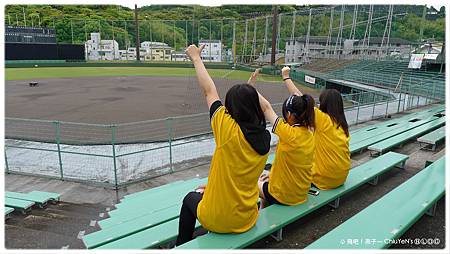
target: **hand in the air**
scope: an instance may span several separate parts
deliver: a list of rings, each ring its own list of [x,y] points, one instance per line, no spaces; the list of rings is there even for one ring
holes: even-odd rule
[[[205,46],[205,44],[200,45],[200,47],[198,47],[194,44],[191,44],[185,51],[185,53],[189,56],[192,61],[201,58],[201,53]]]
[[[260,70],[261,69],[256,69],[252,74],[249,79],[247,83],[252,86],[255,86],[256,84],[256,79],[259,74]]]
[[[282,75],[283,80],[285,78],[289,78],[290,68],[291,67],[286,66],[284,67],[283,67],[281,71]]]

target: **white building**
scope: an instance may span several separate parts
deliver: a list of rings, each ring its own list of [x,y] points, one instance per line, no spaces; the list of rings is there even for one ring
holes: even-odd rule
[[[146,61],[171,61],[172,59],[172,53],[175,51],[168,44],[161,42],[157,42],[145,41],[141,43],[141,59],[145,60]]]
[[[130,47],[126,50],[120,50],[121,60],[136,60],[136,47]],[[140,48],[140,60],[143,61],[146,53],[146,50],[142,48]]]
[[[221,62],[222,60],[222,44],[220,40],[199,40],[199,45],[205,44],[205,48],[203,50],[201,54],[201,58],[205,61],[214,62]]]
[[[171,60],[174,61],[180,61],[184,62],[186,61],[190,61],[185,52],[184,51],[184,50],[180,51],[176,51],[178,52],[173,51],[171,55]]]
[[[317,58],[338,57],[342,59],[378,58],[386,55],[390,55],[394,52],[400,55],[410,55],[412,42],[398,38],[390,38],[388,47],[386,47],[386,39],[383,43],[383,37],[371,37],[369,41],[369,46],[366,45],[362,39],[349,40],[351,39],[342,39],[341,44],[336,43],[337,38],[332,36],[329,42],[326,36],[310,36],[308,46],[306,44],[306,38],[305,36],[287,40],[285,49],[286,63],[302,63],[307,62],[312,58]],[[389,52],[385,53],[387,49]]]
[[[120,59],[119,51],[119,47],[118,43],[114,40],[101,40],[100,33],[91,33],[91,39],[85,42],[85,52],[86,60],[113,60]]]

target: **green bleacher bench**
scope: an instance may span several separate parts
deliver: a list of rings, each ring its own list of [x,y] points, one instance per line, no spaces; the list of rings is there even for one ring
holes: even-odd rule
[[[424,124],[417,127],[401,133],[390,138],[384,140],[380,142],[373,144],[367,148],[371,151],[371,155],[378,155],[390,150],[391,149],[406,142],[407,141],[428,132],[445,125],[445,117],[441,117],[439,118]]]
[[[157,187],[151,188],[141,191],[129,194],[124,196],[121,200],[122,201],[128,199],[134,198],[140,196],[144,196],[148,194],[149,193],[155,193],[161,191],[163,191],[181,183],[185,181],[182,180],[177,180],[179,181],[176,181],[162,185]]]
[[[10,218],[11,214],[14,210],[14,208],[10,207],[6,207],[5,205],[5,220],[9,218]]]
[[[246,232],[241,234],[222,234],[210,233],[199,237],[187,243],[177,247],[181,249],[230,249],[243,248],[277,231],[276,239],[281,241],[282,232],[282,228],[287,225],[323,206],[331,203],[333,207],[338,208],[340,197],[366,183],[377,184],[378,176],[400,164],[402,168],[409,156],[406,155],[390,152],[367,162],[350,170],[349,176],[346,181],[342,186],[332,190],[322,190],[318,196],[309,196],[305,203],[295,206],[272,205],[262,210],[259,215],[257,223],[253,228]]]
[[[50,202],[55,203],[60,201],[60,195],[59,193],[40,191],[30,191],[32,192],[27,193],[35,198],[48,199]]]
[[[442,118],[443,107],[439,106],[430,110],[419,112],[419,114],[414,114],[408,115],[399,119],[395,119],[382,124],[378,126],[366,127],[366,131],[359,131],[355,133],[350,133],[350,152],[352,153],[360,151],[374,144],[415,128],[437,119]]]
[[[146,205],[150,202],[158,202],[161,198],[161,194],[168,195],[173,195],[177,194],[181,190],[185,190],[188,185],[191,189],[193,184],[196,187],[201,184],[205,184],[204,179],[194,178],[189,180],[180,182],[177,184],[167,184],[170,186],[162,189],[158,189],[154,191],[145,190],[142,194],[127,198],[122,199],[120,203],[115,204],[116,208],[133,205]]]
[[[31,210],[31,208],[35,203],[31,201],[24,200],[11,198],[6,197],[5,200],[5,206],[14,208],[16,210],[20,211],[24,214],[30,210]]]
[[[369,132],[374,130],[391,126],[394,124],[399,123],[404,121],[408,121],[418,118],[416,117],[420,117],[432,115],[446,111],[445,110],[445,105],[439,105],[435,106],[425,110],[412,113],[408,113],[407,115],[378,123],[373,125],[367,125],[369,126],[359,128],[351,131],[352,136],[357,136],[359,135],[364,136]]]
[[[182,188],[178,188],[175,190],[168,190],[162,195],[156,195],[156,199],[152,198],[151,202],[145,201],[138,203],[132,203],[128,206],[121,206],[121,209],[117,209],[110,212],[112,217],[98,222],[102,230],[85,235],[82,239],[86,247],[90,249],[103,245],[107,243],[127,236],[176,218],[179,214],[183,198],[190,191],[194,190],[198,185],[207,183],[207,178],[200,179],[196,178],[189,181],[185,181]]]
[[[437,201],[444,195],[445,189],[445,158],[442,157],[381,198],[363,210],[317,240],[307,247],[307,249],[379,249],[389,247],[394,240],[399,238],[407,230],[424,214],[434,215]]]
[[[134,241],[138,244],[129,248],[149,248],[170,241],[163,237],[160,239],[154,240],[155,244],[149,246],[147,242],[140,243],[139,236],[143,239],[149,239],[148,235],[153,233],[159,236],[161,232],[175,232],[175,235],[172,234],[172,240],[176,237],[178,224],[177,219],[181,205],[181,201],[175,202],[173,206],[166,206],[154,211],[158,206],[145,212],[143,202],[139,201],[142,197],[151,196],[145,192],[158,196],[163,194],[182,183],[176,183],[165,186],[161,186],[161,193],[157,195],[151,189],[141,192],[134,193],[126,196],[122,199],[121,203],[116,205],[117,209],[109,212],[111,218],[106,219],[98,222],[102,229],[112,230],[115,226],[119,225],[139,222],[149,221],[149,227],[137,227],[132,225],[127,229],[118,233],[113,239],[108,239],[107,243],[95,243],[95,241],[89,242],[88,237],[84,244],[89,248],[128,248],[119,246],[126,245]],[[429,118],[431,114],[441,112],[445,110],[444,106],[440,105],[439,106],[419,112],[413,113],[403,117],[405,121],[410,120],[416,117]],[[367,138],[367,132],[359,136],[361,137],[356,136],[355,140]],[[131,205],[133,202],[128,203],[128,198],[137,198],[133,205]],[[269,155],[268,163],[273,161],[274,154]],[[370,183],[376,183],[378,177],[374,177]],[[181,192],[181,199],[189,190]],[[384,122],[380,124],[386,127],[388,123]],[[172,229],[169,225],[175,225]],[[132,228],[131,232],[135,232],[130,234],[130,228]],[[379,135],[374,133],[371,136]],[[374,128],[372,126],[365,129]],[[89,243],[94,243],[89,247]],[[393,119],[399,122],[399,119]],[[105,233],[104,240],[107,235]],[[357,131],[361,131],[359,128]],[[143,230],[142,228],[148,228]]]
[[[163,192],[151,193],[147,193],[147,195],[138,197],[131,199],[124,199],[122,202],[115,205],[116,209],[109,211],[108,214],[111,218],[122,217],[126,216],[127,218],[136,217],[150,212],[161,207],[166,207],[171,205],[175,202],[183,198],[186,193],[194,189],[198,186],[207,183],[207,178],[200,179],[195,177],[194,179],[184,182],[176,186]],[[121,208],[127,208],[125,209],[119,209]]]
[[[258,226],[262,223],[268,222],[259,220],[256,227],[258,235],[262,229],[264,232],[265,236],[279,229],[294,220],[309,213],[322,206],[331,203],[336,208],[339,204],[339,197],[365,183],[371,182],[376,185],[377,176],[398,165],[403,165],[409,156],[391,152],[352,169],[346,182],[343,186],[333,190],[321,191],[318,196],[311,196],[306,203],[295,207],[277,206],[271,206],[261,211],[260,215],[260,219],[267,217],[267,216],[280,218],[281,213],[287,216],[282,218],[288,220],[279,223],[275,223],[274,228],[269,228]],[[112,240],[105,244],[99,245],[95,248],[104,249],[144,249],[161,246],[172,241],[177,237],[178,231],[178,213],[175,218],[132,234]],[[252,231],[234,236],[230,243],[235,241],[240,242],[240,238],[244,239],[248,236],[254,235]],[[214,237],[219,234],[210,233],[206,236],[199,237],[195,240],[205,237]],[[197,228],[201,226],[197,223]],[[239,249],[240,245],[235,247]]]
[[[418,138],[417,139],[418,142],[420,142],[420,144],[425,144],[425,146],[421,148],[427,148],[425,147],[430,146],[432,147],[431,150],[434,151],[436,150],[437,143],[445,139],[445,126],[442,126],[442,127],[434,131],[422,136]]]
[[[31,201],[33,202],[41,208],[43,208],[52,198],[47,195],[47,196],[41,194],[33,193],[26,193],[12,192],[6,191],[5,194],[6,197],[11,198],[25,200]]]

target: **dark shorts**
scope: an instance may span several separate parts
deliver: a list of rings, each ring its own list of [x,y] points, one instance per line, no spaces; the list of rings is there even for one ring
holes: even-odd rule
[[[274,198],[269,192],[268,188],[269,182],[264,182],[262,187],[264,196],[266,201],[271,205],[272,204],[282,204]]]

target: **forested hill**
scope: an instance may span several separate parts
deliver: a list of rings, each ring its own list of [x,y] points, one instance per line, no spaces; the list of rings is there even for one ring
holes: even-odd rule
[[[103,38],[111,38],[113,35],[120,45],[133,44],[135,31],[133,20],[135,11],[126,7],[111,5],[6,5],[5,10],[5,24],[34,26],[53,27],[57,28],[57,36],[58,42],[75,43],[83,43],[90,32],[101,32]],[[186,27],[189,35],[188,41],[194,41],[200,38],[231,38],[232,20],[243,20],[271,14],[272,6],[266,5],[227,5],[216,7],[185,5],[153,5],[139,8],[139,17],[141,21],[140,32],[141,37],[146,40],[162,40],[167,42],[171,45],[172,37],[177,47],[186,44]],[[393,18],[391,37],[396,37],[416,42],[420,37],[420,28],[423,6],[415,5],[395,5],[394,14],[404,13]],[[287,15],[283,16],[281,28],[282,37],[289,37],[291,32],[292,17],[291,13],[296,10],[302,11],[296,20],[296,28],[301,35],[306,28],[308,9],[312,7],[318,9],[330,6],[302,6],[282,5],[279,12]],[[443,7],[438,10],[436,15],[427,15],[427,19],[424,25],[423,38],[434,38],[438,40],[443,40],[445,33],[445,11]],[[323,11],[317,13],[312,22],[311,29],[311,35],[327,35],[330,11]],[[365,25],[362,21],[367,20],[369,6],[359,6],[358,19],[361,23],[357,28],[356,34],[360,37],[364,35]],[[371,36],[383,36],[385,21],[374,23]],[[388,12],[388,6],[374,6],[374,18],[386,16]],[[345,13],[344,24],[352,24],[353,6],[345,6]],[[334,13],[334,27],[339,25],[340,6],[336,6]],[[264,37],[263,20],[259,20],[258,38]],[[243,22],[240,22],[236,34],[237,38],[243,38]],[[348,26],[343,30],[344,34],[351,32]],[[211,24],[202,20],[215,19]],[[183,20],[197,20],[197,23],[187,22]],[[156,25],[155,20],[164,20]],[[224,39],[225,44],[231,43]],[[429,12],[434,11],[430,7]],[[249,41],[252,35],[248,35]],[[249,30],[249,34],[254,31]]]

